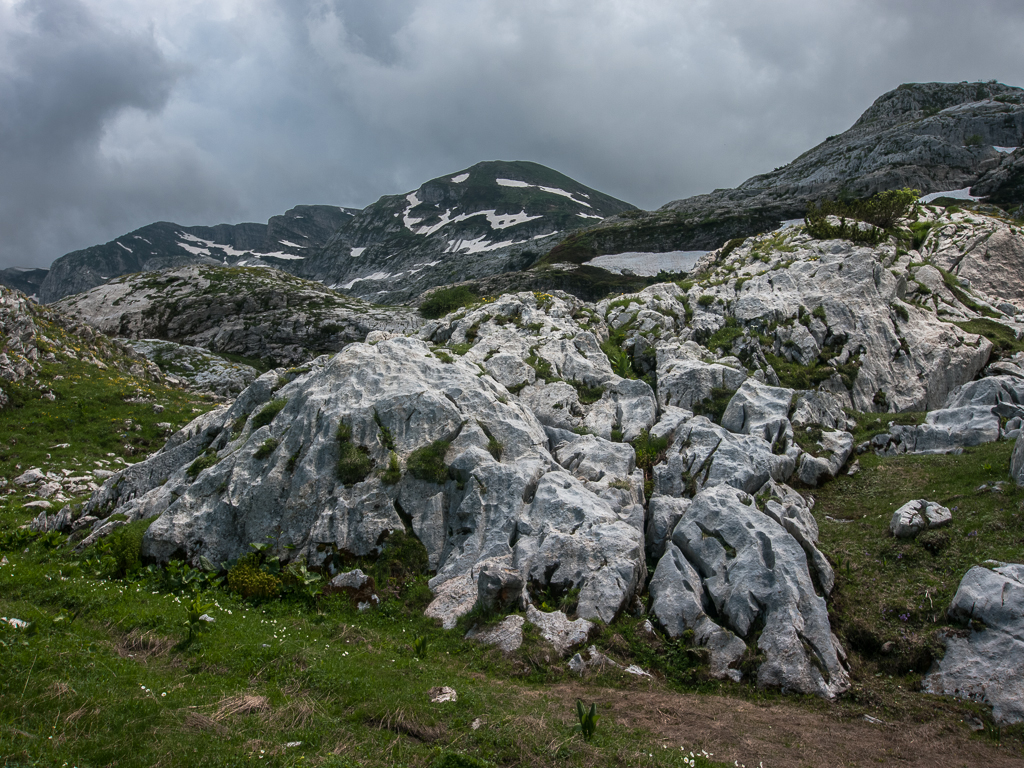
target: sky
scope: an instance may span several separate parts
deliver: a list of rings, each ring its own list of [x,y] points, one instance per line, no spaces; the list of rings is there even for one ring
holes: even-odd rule
[[[829,136],[846,130],[877,97],[904,82],[991,80],[1024,87],[1024,3],[1012,0],[610,0],[0,0],[0,266],[47,267],[55,258],[161,220],[187,225],[264,221],[298,204],[330,204],[359,208],[485,160],[530,160],[550,166],[591,187],[647,209],[742,181],[786,163]]]

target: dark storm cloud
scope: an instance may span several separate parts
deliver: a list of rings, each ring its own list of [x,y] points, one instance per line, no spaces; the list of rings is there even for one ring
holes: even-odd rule
[[[125,162],[117,147],[103,148],[104,133],[110,122],[127,111],[155,115],[165,104],[175,83],[176,72],[157,49],[151,34],[129,32],[117,23],[103,19],[78,0],[31,0],[11,6],[0,4],[0,254],[3,266],[14,264],[46,265],[73,242],[81,248],[126,222],[123,214],[147,200],[159,200],[175,189],[150,189],[147,176],[154,168]],[[171,181],[163,173],[160,183]]]
[[[647,208],[743,180],[787,162],[829,135],[843,131],[881,94],[906,81],[991,79],[1024,86],[1024,63],[1019,56],[1024,10],[1017,1],[983,0],[967,4],[929,0],[835,2],[720,0],[622,2],[611,0],[376,0],[182,0],[168,5],[136,0],[0,0],[0,220],[3,262],[45,264],[66,251],[106,240],[156,219],[196,224],[265,219],[299,202],[364,206],[383,194],[406,192],[427,179],[488,159],[528,159],[544,163],[603,191]]]

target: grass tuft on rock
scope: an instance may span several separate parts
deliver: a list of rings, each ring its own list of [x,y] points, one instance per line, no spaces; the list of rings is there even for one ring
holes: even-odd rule
[[[444,459],[450,444],[448,441],[439,440],[415,450],[409,456],[407,462],[408,470],[415,478],[438,484],[443,484],[448,480],[449,468]]]

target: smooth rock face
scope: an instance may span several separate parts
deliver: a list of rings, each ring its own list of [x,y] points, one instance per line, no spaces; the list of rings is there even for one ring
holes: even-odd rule
[[[673,532],[672,543],[703,579],[703,589],[724,626],[741,638],[749,637],[755,625],[764,625],[756,645],[766,656],[758,671],[758,683],[834,698],[849,687],[849,676],[841,660],[845,656],[832,633],[824,600],[815,593],[804,549],[781,525],[757,509],[752,497],[727,486],[715,486],[697,495]]]
[[[1001,564],[991,569],[978,566],[970,569],[961,582],[949,610],[951,619],[963,622],[976,619],[984,624],[984,631],[973,631],[965,638],[954,635],[945,636],[946,654],[934,666],[923,682],[923,689],[928,692],[973,699],[992,706],[993,719],[999,724],[1015,724],[1024,722],[1024,677],[1020,674],[1024,666],[1024,564]]]
[[[949,509],[937,503],[922,499],[908,502],[895,511],[890,522],[890,530],[896,538],[912,538],[918,535],[921,531],[940,527],[951,522],[952,516]]]

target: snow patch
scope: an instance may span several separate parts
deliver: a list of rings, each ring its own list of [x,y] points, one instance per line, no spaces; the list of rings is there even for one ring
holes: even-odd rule
[[[402,214],[404,224],[409,230],[413,230],[414,225],[418,224],[423,220],[418,218],[414,218],[409,215],[413,208],[421,204],[415,192],[405,196],[408,204],[405,210]]]
[[[307,257],[303,255],[297,255],[280,252],[269,252],[271,253],[255,254],[261,257],[268,257],[286,260],[301,260]]]
[[[391,274],[382,272],[378,272],[362,277],[358,277],[345,284],[338,286],[343,290],[350,290],[357,282],[376,280],[384,280],[393,277]]]
[[[464,173],[453,177],[449,180],[453,183],[461,183],[466,181],[469,177],[469,173]]]
[[[955,199],[978,201],[979,197],[970,195],[970,188],[964,188],[963,189],[935,192],[921,197],[920,202],[925,203],[929,203],[936,199],[944,197]]]
[[[598,267],[617,274],[623,274],[626,269],[635,275],[652,276],[662,271],[673,272],[685,272],[690,270],[707,251],[672,251],[660,253],[626,252],[618,254],[599,256],[585,263],[588,265]]]
[[[595,214],[589,214],[582,212],[578,212],[576,215],[579,217],[587,219],[597,219],[601,220],[605,217]]]
[[[115,241],[118,246],[119,246],[130,253],[133,253],[132,249],[131,249],[119,242]]]
[[[361,256],[366,249],[366,247],[352,247],[350,250],[350,257],[357,257]]]
[[[211,256],[208,248],[199,247],[180,242],[177,245],[193,255]]]
[[[504,241],[496,243],[491,243],[487,241],[485,236],[481,236],[473,240],[468,240],[462,239],[449,241],[449,246],[444,253],[455,253],[460,251],[471,254],[495,250],[516,244],[516,241],[512,240]]]
[[[279,240],[279,243],[287,247],[295,248],[300,249],[306,248],[308,246],[296,244],[286,240]]]
[[[495,181],[501,186],[520,188],[535,188],[548,193],[563,196],[578,204],[589,208],[593,208],[590,204],[582,200],[575,199],[572,194],[558,188],[549,187],[531,184],[517,180],[499,178]]]
[[[1018,149],[1018,147],[1009,147],[993,146],[993,150],[994,148],[997,152],[1006,153],[1012,153]]]

